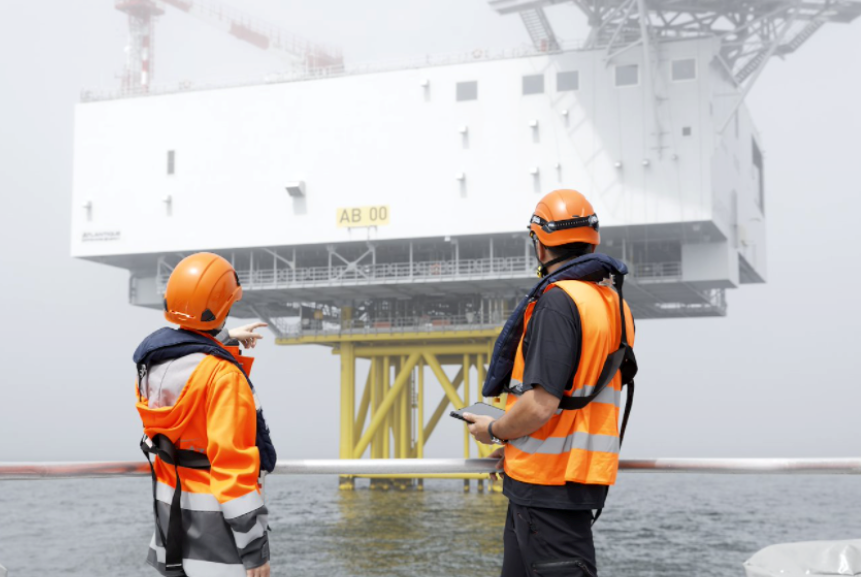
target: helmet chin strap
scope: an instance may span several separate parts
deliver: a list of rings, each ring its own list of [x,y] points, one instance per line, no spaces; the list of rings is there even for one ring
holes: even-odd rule
[[[573,255],[562,255],[551,260],[546,263],[542,262],[538,255],[537,246],[537,242],[533,238],[533,247],[536,258],[540,265],[537,267],[536,272],[538,278],[543,278],[549,274],[549,268],[555,264],[573,258]]]
[[[573,255],[563,255],[565,256],[558,257],[546,263],[541,263],[539,260],[539,265],[536,271],[538,278],[543,278],[549,274],[549,267],[557,263],[575,258]]]

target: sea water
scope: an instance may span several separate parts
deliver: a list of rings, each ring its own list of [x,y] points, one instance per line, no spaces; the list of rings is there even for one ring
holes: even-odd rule
[[[609,505],[594,529],[601,577],[644,577],[743,576],[742,561],[764,546],[780,542],[861,538],[861,478],[852,476],[756,476],[623,473],[609,495]],[[370,491],[367,480],[357,480],[356,491],[338,491],[336,477],[298,476],[268,477],[266,489],[270,516],[273,575],[331,577],[498,575],[502,558],[502,537],[507,501],[501,494],[477,491],[475,481],[467,494],[458,480],[427,480],[424,491]],[[144,563],[152,529],[151,487],[148,477],[78,480],[0,481],[0,564],[7,567],[10,577],[69,575],[93,577],[158,575]]]

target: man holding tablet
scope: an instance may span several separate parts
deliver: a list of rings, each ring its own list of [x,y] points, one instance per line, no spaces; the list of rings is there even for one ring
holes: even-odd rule
[[[490,456],[500,457],[505,473],[503,492],[510,500],[505,530],[502,577],[557,575],[595,577],[597,572],[591,525],[603,507],[609,486],[615,482],[620,444],[619,415],[623,377],[611,358],[633,358],[634,325],[629,310],[621,297],[621,277],[627,272],[624,265],[607,256],[593,254],[600,241],[597,216],[587,198],[573,190],[557,190],[545,196],[538,204],[529,225],[539,266],[539,276],[552,276],[524,308],[520,338],[513,362],[505,414],[496,420],[492,416],[464,413],[470,432],[480,442],[505,444]],[[584,263],[596,262],[606,268],[579,276],[572,271],[584,271]],[[611,287],[615,278],[619,292]]]

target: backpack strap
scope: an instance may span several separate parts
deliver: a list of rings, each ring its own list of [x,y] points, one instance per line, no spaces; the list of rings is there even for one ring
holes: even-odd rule
[[[621,337],[620,348],[608,357],[596,387],[596,393],[599,387],[603,390],[615,374],[616,369],[622,371],[622,385],[627,389],[626,400],[620,432],[619,441],[619,449],[621,450],[633,404],[635,384],[633,379],[638,370],[636,358],[633,349],[628,345],[623,293],[622,286],[624,281],[621,275],[615,284],[619,295],[621,324]],[[616,367],[604,383],[603,379],[612,360]],[[601,516],[603,509],[598,509],[593,513],[592,525],[594,525]],[[605,487],[605,501],[609,493],[610,486]],[[593,393],[590,397],[589,402],[597,395]]]
[[[620,345],[618,349],[607,357],[592,393],[584,397],[578,397],[564,396],[560,401],[559,408],[563,410],[578,410],[584,408],[598,397],[614,378],[618,371],[622,370],[623,386],[633,381],[633,377],[636,373],[636,360],[633,349],[628,345],[627,334],[627,327],[622,286],[624,281],[622,275],[616,275],[614,281],[615,286],[619,296],[621,331]],[[622,429],[624,433],[629,412],[628,404],[626,406]]]

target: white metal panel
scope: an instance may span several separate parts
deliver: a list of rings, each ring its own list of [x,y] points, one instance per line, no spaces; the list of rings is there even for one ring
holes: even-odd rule
[[[615,87],[613,65],[606,64],[603,52],[579,52],[306,81],[82,104],[77,108],[72,236],[72,254],[80,257],[316,243],[332,243],[369,238],[397,239],[522,231],[539,195],[558,187],[580,188],[593,202],[604,226],[711,221],[712,128],[710,69],[712,41],[667,44],[668,56],[691,55],[697,58],[700,77],[687,85],[668,83],[669,61],[659,64],[667,99],[656,112],[667,132],[660,148],[645,128],[644,115],[654,113],[642,87]],[[337,228],[337,207],[383,205],[390,207],[392,224],[374,229]],[[556,71],[579,70],[580,90],[556,92]],[[545,74],[545,94],[521,95],[523,74]],[[478,80],[478,100],[455,102],[456,82]],[[283,187],[292,181],[305,181],[306,198],[292,198]],[[614,64],[639,63],[640,52],[632,50],[617,58]],[[167,150],[176,150],[176,174],[166,175]],[[679,136],[686,122],[693,128],[691,137]]]

